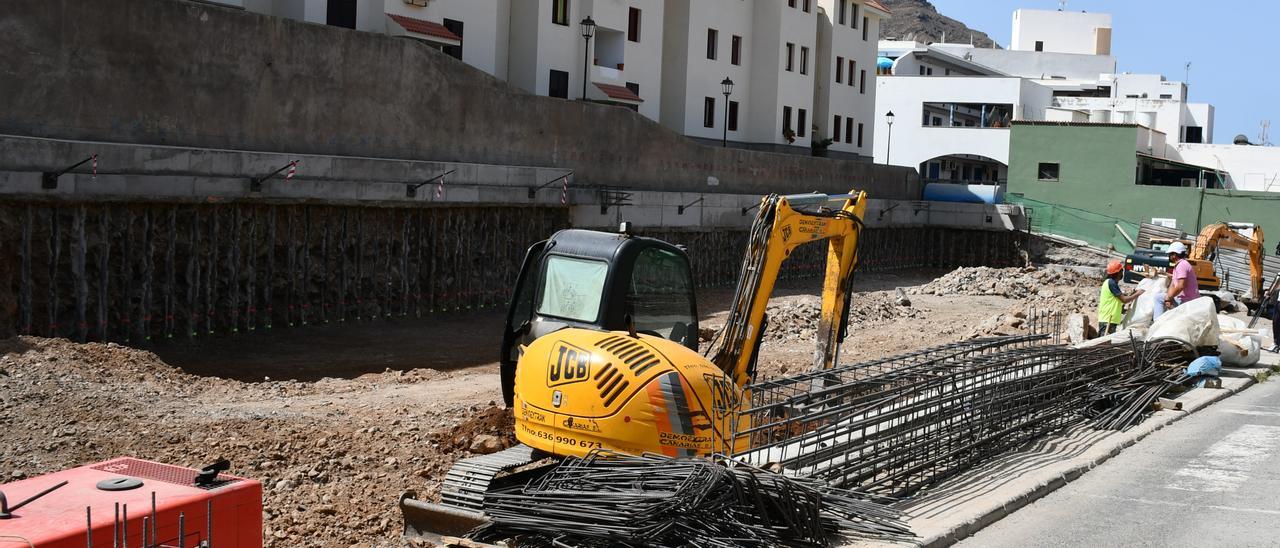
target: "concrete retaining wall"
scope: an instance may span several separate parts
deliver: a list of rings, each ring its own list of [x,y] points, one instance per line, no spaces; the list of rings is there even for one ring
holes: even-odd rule
[[[0,133],[54,138],[279,152],[572,169],[581,187],[752,194],[811,191],[843,192],[854,186],[881,198],[918,199],[921,190],[914,170],[866,163],[713,147],[698,144],[626,109],[530,95],[412,40],[300,22],[178,0],[7,0],[0,26],[0,50],[5,52],[0,89]]]

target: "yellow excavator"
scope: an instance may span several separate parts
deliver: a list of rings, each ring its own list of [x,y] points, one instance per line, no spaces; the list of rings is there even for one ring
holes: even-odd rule
[[[487,490],[530,480],[546,468],[527,466],[546,457],[584,456],[596,448],[635,455],[654,453],[680,457],[735,453],[745,449],[737,409],[753,379],[760,345],[767,331],[766,306],[783,263],[798,246],[823,240],[829,244],[813,367],[834,368],[847,327],[848,299],[867,202],[865,192],[842,195],[810,194],[765,196],[752,227],[726,323],[700,355],[698,317],[690,262],[684,249],[663,241],[628,234],[569,229],[529,248],[515,285],[503,335],[501,364],[503,397],[514,414],[517,446],[497,453],[459,460],[445,476],[439,504],[417,500],[411,491],[400,497],[406,536],[436,537],[462,534],[483,522],[483,497]]]

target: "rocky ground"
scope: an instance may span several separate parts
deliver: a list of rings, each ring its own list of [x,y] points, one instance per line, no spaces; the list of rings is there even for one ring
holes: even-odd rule
[[[223,456],[233,463],[231,473],[263,481],[268,546],[400,546],[397,496],[407,488],[434,497],[444,472],[457,459],[513,444],[511,420],[501,409],[495,355],[502,313],[489,312],[457,319],[296,330],[267,337],[244,337],[147,351],[116,345],[21,337],[0,342],[0,446],[10,448],[0,466],[0,483],[124,455],[198,468]],[[1092,308],[1099,280],[1067,270],[962,269],[948,273],[878,274],[860,277],[851,306],[851,328],[840,358],[845,364],[999,331],[1026,332],[1027,325],[1010,320],[1028,307]],[[784,284],[769,307],[775,329],[762,348],[761,375],[770,376],[805,370],[812,358],[812,334],[817,322],[818,280]],[[700,292],[705,327],[721,324],[731,289]]]

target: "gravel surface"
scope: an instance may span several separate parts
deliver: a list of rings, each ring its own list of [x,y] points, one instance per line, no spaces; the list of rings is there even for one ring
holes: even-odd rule
[[[0,483],[124,455],[197,468],[224,457],[232,462],[230,473],[263,481],[267,545],[273,547],[401,546],[398,495],[409,488],[428,498],[436,496],[445,471],[457,459],[513,444],[511,417],[493,402],[500,399],[497,364],[492,361],[501,327],[501,313],[419,324],[397,323],[290,331],[279,336],[201,341],[195,346],[163,345],[154,352],[117,345],[22,337],[0,341],[0,446],[12,448],[0,464]],[[975,336],[978,331],[1017,329],[1009,318],[1032,305],[1092,306],[1097,293],[1095,280],[1073,273],[1014,269],[960,269],[934,278],[935,272],[860,275],[852,298],[849,336],[842,346],[841,363],[854,363]],[[773,331],[761,350],[760,378],[797,372],[811,367],[820,279],[784,286],[770,303]],[[703,328],[722,324],[732,289],[699,291]]]

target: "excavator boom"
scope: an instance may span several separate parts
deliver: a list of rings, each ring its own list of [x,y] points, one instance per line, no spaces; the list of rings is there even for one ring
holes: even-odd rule
[[[849,286],[857,261],[857,247],[867,200],[865,192],[843,195],[810,194],[792,195],[770,195],[763,198],[757,217],[751,229],[733,300],[726,323],[709,352],[712,362],[732,378],[739,387],[753,381],[759,346],[767,329],[766,304],[773,291],[782,264],[798,246],[821,240],[828,240],[828,256],[823,286],[822,306],[814,357],[814,368],[833,368],[846,327]]]
[[[1212,262],[1212,257],[1218,248],[1223,247],[1245,250],[1249,254],[1251,290],[1253,299],[1261,299],[1264,281],[1263,262],[1263,248],[1264,238],[1262,227],[1258,225],[1252,225],[1252,237],[1246,237],[1227,223],[1214,223],[1204,227],[1199,234],[1188,258],[1193,261]]]

